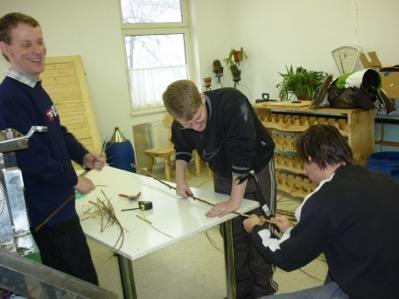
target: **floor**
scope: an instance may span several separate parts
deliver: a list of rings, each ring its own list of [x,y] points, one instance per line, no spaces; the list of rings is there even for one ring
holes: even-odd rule
[[[159,298],[168,299],[190,298],[195,299],[223,299],[226,295],[224,260],[222,239],[217,228],[213,228],[209,230],[150,254],[133,262],[133,266],[138,297],[145,299],[155,299]],[[327,266],[320,258],[301,269],[287,273],[277,268],[274,276],[280,287],[279,293],[283,293],[320,285],[326,276]],[[100,281],[100,286],[117,294],[123,299],[116,257],[110,251],[94,241],[89,240],[89,244]],[[193,175],[189,181],[191,186],[209,190],[213,190],[213,181],[203,166],[201,177]],[[292,211],[298,206],[299,202],[288,198],[283,195],[279,194],[277,208]],[[162,173],[155,173],[158,177],[162,178]]]

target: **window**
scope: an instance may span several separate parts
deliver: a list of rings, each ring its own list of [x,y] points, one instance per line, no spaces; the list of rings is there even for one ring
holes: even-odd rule
[[[187,0],[121,0],[122,14],[122,30],[124,37],[129,76],[131,100],[133,109],[138,110],[156,108],[163,106],[162,99],[162,93],[169,84],[176,80],[189,78],[188,48],[189,38],[185,4]]]

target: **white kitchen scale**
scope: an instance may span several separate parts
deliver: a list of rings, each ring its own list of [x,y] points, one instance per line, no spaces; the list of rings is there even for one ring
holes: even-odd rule
[[[350,73],[358,70],[363,69],[359,59],[360,54],[362,51],[360,47],[356,46],[343,46],[338,48],[337,48],[332,51],[332,55],[340,74]]]

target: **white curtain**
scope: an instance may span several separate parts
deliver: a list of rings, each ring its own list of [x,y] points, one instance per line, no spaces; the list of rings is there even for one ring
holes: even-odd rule
[[[187,65],[181,65],[177,66],[148,68],[142,69],[134,69],[130,71],[130,75],[132,102],[133,109],[140,109],[153,108],[163,106],[162,95],[168,85],[174,81],[181,79],[188,79],[188,70]]]

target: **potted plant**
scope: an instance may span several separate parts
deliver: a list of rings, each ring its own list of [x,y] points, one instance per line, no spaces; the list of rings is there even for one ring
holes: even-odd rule
[[[247,58],[247,56],[242,46],[239,50],[232,49],[229,53],[227,57],[227,58],[224,59],[225,64],[226,62],[227,67],[231,68],[232,65],[239,65],[241,61],[242,61]]]
[[[282,100],[289,100],[291,95],[294,94],[298,100],[312,100],[314,94],[318,89],[322,83],[326,75],[326,73],[319,71],[309,71],[302,67],[298,67],[294,70],[292,64],[289,69],[286,65],[286,73],[279,73],[283,79],[276,87],[280,89],[279,95]]]
[[[236,64],[232,64],[230,67],[230,70],[232,74],[233,80],[236,84],[237,83],[241,80],[241,71],[237,66]]]
[[[210,89],[212,82],[212,77],[204,77],[203,79],[204,83],[204,87],[208,90]]]
[[[242,60],[243,61],[247,56],[243,48],[242,46],[240,49],[241,50],[237,50],[233,49],[229,52],[228,57],[224,59],[225,65],[229,68],[231,72],[233,77],[233,81],[234,81],[236,85],[241,79],[241,71],[238,67],[238,66]]]
[[[214,73],[216,78],[217,78],[219,83],[220,83],[220,79],[223,75],[223,67],[220,60],[216,59],[217,60],[214,60],[212,65],[213,67],[213,73]]]

